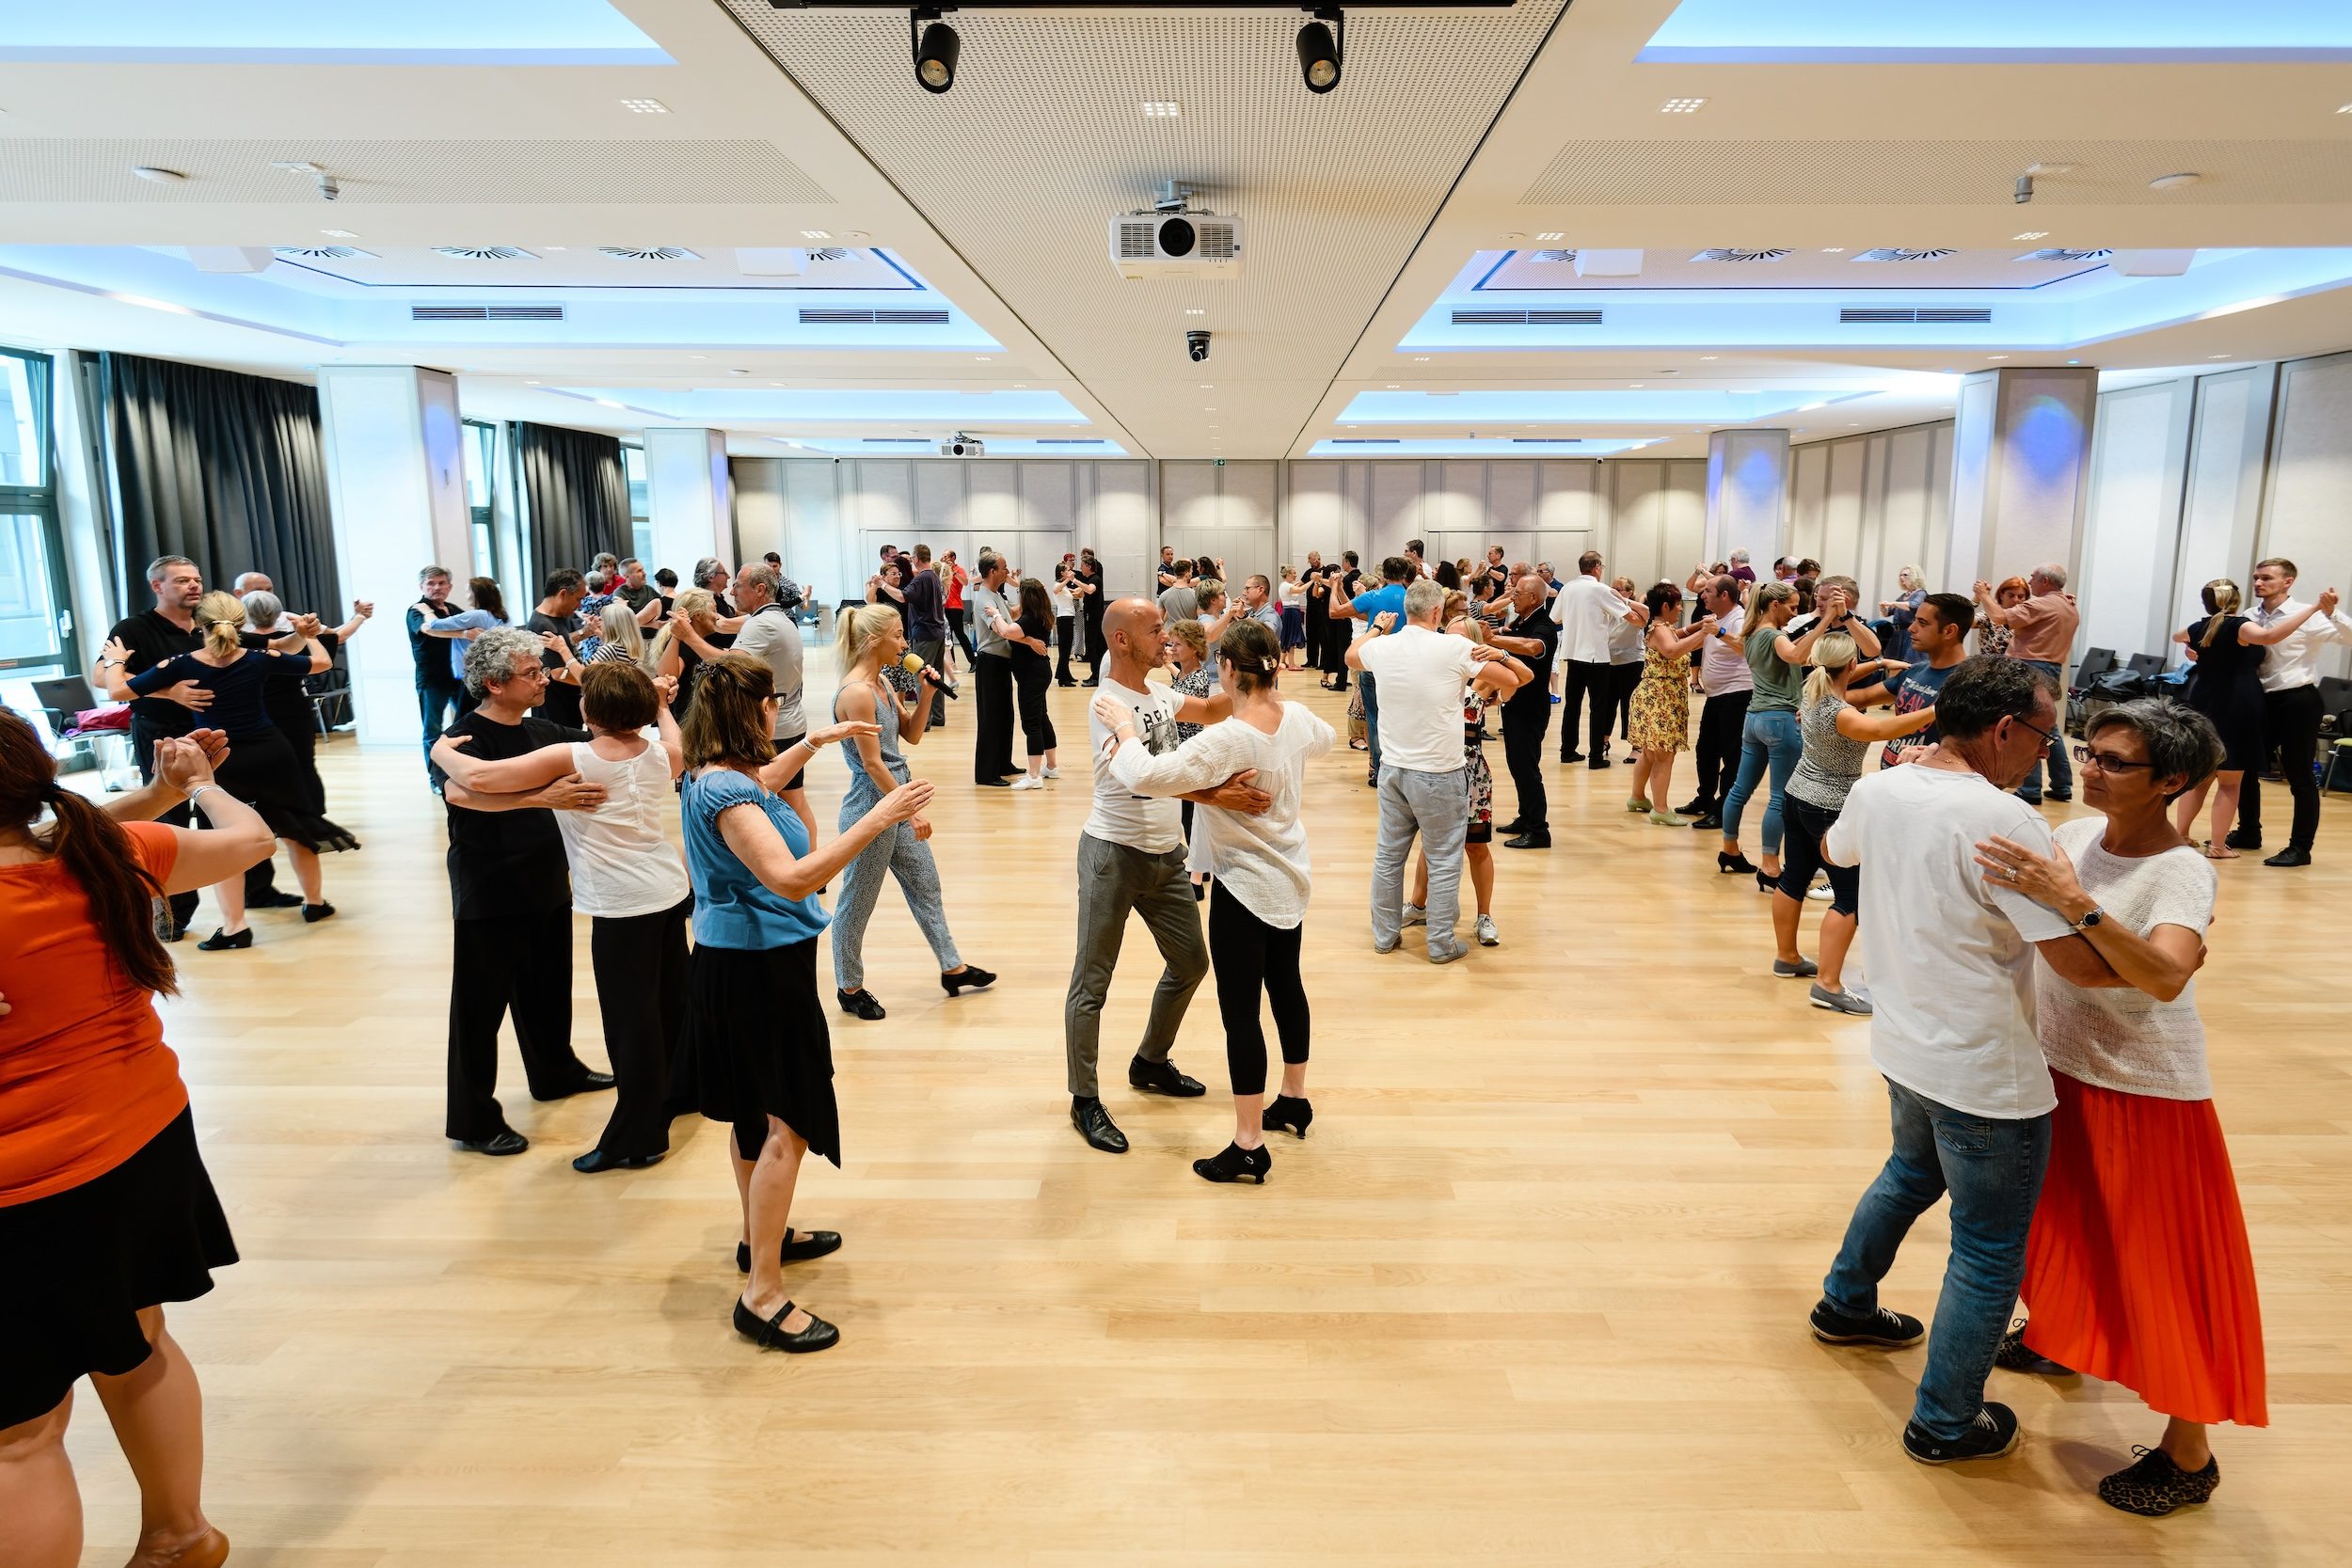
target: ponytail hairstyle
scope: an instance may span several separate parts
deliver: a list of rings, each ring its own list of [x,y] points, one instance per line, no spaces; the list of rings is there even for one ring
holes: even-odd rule
[[[197,608],[196,618],[205,628],[205,651],[221,659],[229,659],[242,652],[240,634],[246,623],[245,607],[235,594],[225,591],[215,590],[205,594]]]
[[[31,725],[12,711],[0,707],[0,826],[30,830],[45,805],[55,818],[45,841],[57,865],[85,892],[90,917],[103,946],[129,983],[143,991],[168,995],[177,993],[176,972],[154,928],[153,905],[163,891],[158,879],[145,867],[125,830],[85,798],[57,784],[55,760]]]
[[[2240,589],[2231,578],[2216,578],[2204,586],[2201,592],[2202,602],[2209,613],[2204,631],[2200,642],[2201,648],[2211,648],[2226,617],[2237,614],[2241,611],[2243,601]]]
[[[649,672],[657,671],[662,657],[678,640],[677,627],[682,622],[701,632],[705,618],[715,618],[715,597],[707,589],[689,588],[674,596],[671,615],[646,653],[645,662]]]
[[[1856,660],[1858,649],[1853,638],[1843,632],[1830,632],[1815,641],[1811,657],[1814,668],[1806,679],[1803,694],[1803,705],[1808,708],[1835,692],[1836,685],[1836,673],[1850,670]]]
[[[1246,695],[1274,688],[1279,667],[1279,644],[1276,635],[1260,621],[1245,619],[1232,623],[1217,640],[1216,654],[1220,664],[1226,667],[1225,681],[1235,695]]]
[[[836,615],[835,649],[838,671],[845,678],[875,642],[900,616],[894,607],[882,604],[870,604],[841,610]]]
[[[774,696],[773,672],[763,658],[730,651],[700,665],[694,697],[682,728],[683,755],[687,767],[765,767],[775,755],[765,703]]]
[[[1788,583],[1775,582],[1757,584],[1741,630],[1742,644],[1761,627],[1777,635],[1779,628],[1771,626],[1767,619],[1767,612],[1772,605],[1795,599],[1796,594]]]

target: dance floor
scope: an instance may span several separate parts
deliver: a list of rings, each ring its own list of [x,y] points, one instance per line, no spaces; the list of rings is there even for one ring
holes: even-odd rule
[[[412,752],[323,751],[331,811],[366,847],[328,861],[329,924],[270,911],[246,953],[178,952],[187,993],[166,1015],[245,1260],[172,1319],[205,1383],[210,1509],[246,1563],[407,1568],[735,1565],[1656,1564],[2314,1564],[2345,1561],[2341,1496],[2352,1437],[2352,1047],[2344,983],[2352,809],[2330,799],[2312,870],[2228,863],[2201,1000],[2264,1292],[2273,1428],[2215,1434],[2225,1481],[2212,1506],[2160,1522],[2112,1513],[2089,1489],[2161,1427],[2122,1388],[1993,1375],[2027,1433],[2013,1458],[1944,1470],[1914,1465],[1898,1440],[1923,1354],[1837,1352],[1811,1340],[1804,1321],[1854,1199],[1884,1156],[1885,1100],[1867,1059],[1868,1023],[1808,1007],[1802,984],[1772,979],[1766,899],[1713,868],[1712,836],[1653,827],[1622,810],[1629,770],[1552,767],[1554,850],[1497,853],[1500,945],[1445,968],[1371,951],[1365,912],[1375,808],[1360,755],[1341,749],[1315,768],[1308,810],[1317,886],[1306,933],[1317,1120],[1306,1143],[1277,1136],[1268,1187],[1210,1187],[1187,1168],[1231,1135],[1216,1005],[1204,985],[1175,1052],[1209,1099],[1142,1099],[1122,1079],[1158,960],[1135,923],[1104,1021],[1105,1097],[1135,1147],[1123,1159],[1090,1151],[1067,1125],[1060,1019],[1073,927],[1073,855],[1089,800],[1084,690],[1053,692],[1064,778],[1039,795],[970,785],[971,701],[911,756],[942,787],[930,812],[956,939],[999,983],[950,1002],[899,896],[885,892],[867,942],[868,986],[891,1011],[879,1024],[832,1015],[846,1164],[807,1167],[794,1220],[847,1234],[841,1253],[787,1273],[795,1295],[843,1328],[840,1348],[810,1358],[758,1354],[728,1329],[738,1215],[720,1128],[682,1119],[662,1166],[587,1179],[572,1172],[610,1101],[531,1102],[510,1042],[501,1089],[530,1152],[495,1161],[455,1153],[440,1135],[450,934],[440,813]],[[72,1441],[90,1510],[88,1564],[119,1563],[136,1529],[136,1497],[94,1400],[83,1401]],[[1887,1286],[1890,1306],[1930,1314],[1947,1237],[1940,1209],[1921,1222]],[[577,923],[575,1040],[601,1066],[583,918]],[[846,780],[837,753],[810,769],[828,834]],[[1342,699],[1290,682],[1343,729]]]

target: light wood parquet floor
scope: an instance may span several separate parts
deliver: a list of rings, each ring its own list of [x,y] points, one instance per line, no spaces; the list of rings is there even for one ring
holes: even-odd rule
[[[719,1128],[680,1120],[671,1160],[646,1173],[576,1176],[607,1101],[532,1104],[509,1045],[501,1083],[530,1153],[499,1162],[455,1154],[440,1137],[449,931],[441,820],[413,753],[324,750],[331,810],[367,847],[329,861],[330,924],[269,913],[248,953],[179,952],[188,993],[167,1016],[245,1259],[173,1319],[208,1394],[209,1505],[245,1562],[379,1568],[926,1564],[969,1568],[1261,1564],[2322,1564],[2351,1560],[2342,1506],[2352,1432],[2352,1047],[2344,985],[2352,811],[2331,799],[2311,871],[2231,863],[2201,994],[2264,1293],[2274,1426],[2217,1434],[2226,1481],[2209,1509],[2159,1523],[2111,1513],[2088,1489],[2159,1427],[2123,1389],[1994,1376],[2029,1433],[2012,1459],[1945,1471],[1911,1464],[1898,1442],[1921,1355],[1837,1353],[1812,1342],[1804,1323],[1853,1200],[1883,1157],[1885,1109],[1866,1031],[1771,977],[1766,899],[1712,867],[1711,836],[1650,827],[1621,810],[1629,770],[1553,767],[1553,851],[1498,854],[1501,945],[1446,969],[1371,953],[1365,914],[1374,803],[1353,752],[1319,765],[1309,807],[1317,885],[1306,932],[1318,1120],[1304,1145],[1279,1137],[1265,1190],[1204,1185],[1187,1163],[1222,1146],[1231,1126],[1214,993],[1202,988],[1176,1055],[1213,1093],[1188,1103],[1135,1097],[1119,1075],[1158,963],[1134,926],[1104,1027],[1107,1096],[1136,1148],[1123,1159],[1089,1151],[1066,1125],[1060,1021],[1073,927],[1072,856],[1087,804],[1084,690],[1055,691],[1065,778],[1040,796],[970,787],[971,703],[913,756],[943,786],[932,812],[952,923],[966,957],[1002,973],[993,992],[946,1000],[902,901],[885,894],[866,950],[886,1022],[830,1018],[847,1142],[845,1167],[808,1166],[795,1221],[846,1232],[843,1252],[793,1272],[796,1294],[844,1328],[842,1347],[814,1358],[758,1354],[727,1330],[737,1212]],[[135,1529],[135,1496],[94,1402],[83,1402],[72,1442],[90,1509],[89,1564],[119,1563]],[[1931,1314],[1947,1239],[1939,1210],[1918,1227],[1889,1284],[1889,1303]],[[601,1063],[583,918],[574,971],[576,1040]],[[827,833],[846,780],[837,755],[811,771]],[[1295,693],[1343,726],[1340,701],[1294,675]]]

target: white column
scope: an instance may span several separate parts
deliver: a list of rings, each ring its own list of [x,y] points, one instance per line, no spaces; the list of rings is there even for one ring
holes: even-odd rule
[[[723,432],[706,429],[648,429],[644,433],[654,561],[647,563],[649,571],[665,564],[677,573],[681,587],[691,586],[694,562],[705,556],[722,559],[732,568],[741,564],[731,558],[734,546],[728,465]]]
[[[2097,397],[2097,370],[2090,368],[2008,368],[1966,376],[1957,401],[1950,526],[1942,583],[1963,593],[1972,581],[2026,574],[2034,565],[2057,562],[2074,572],[2079,567]]]
[[[1747,550],[1760,578],[1764,578],[1771,562],[1786,551],[1789,461],[1789,432],[1784,429],[1718,431],[1710,434],[1708,457],[1704,555],[1708,562],[1727,561],[1734,550]],[[1678,578],[1684,570],[1682,563],[1669,562],[1667,576]]]
[[[445,372],[407,366],[321,368],[319,388],[339,579],[346,596],[372,600],[379,620],[347,647],[358,738],[362,747],[418,747],[421,732],[412,662],[401,612],[417,599],[419,569],[429,563],[444,565],[461,581],[469,573],[471,555],[461,443],[462,428],[454,379]]]

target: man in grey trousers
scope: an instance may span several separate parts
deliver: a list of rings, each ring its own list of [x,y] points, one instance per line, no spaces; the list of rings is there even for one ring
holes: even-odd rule
[[[1182,1018],[1209,964],[1195,897],[1187,875],[1179,798],[1136,796],[1118,782],[1104,760],[1110,729],[1089,713],[1094,784],[1093,807],[1077,846],[1078,913],[1074,962],[1064,1012],[1072,1123],[1092,1148],[1123,1154],[1129,1144],[1101,1101],[1097,1073],[1100,1020],[1131,911],[1142,915],[1164,961],[1142,1042],[1129,1066],[1129,1085],[1139,1091],[1189,1099],[1206,1093],[1203,1085],[1177,1069],[1168,1058]],[[1107,659],[1099,691],[1133,710],[1136,730],[1154,755],[1177,747],[1174,721],[1210,723],[1228,718],[1230,698],[1180,696],[1148,682],[1148,673],[1167,660],[1164,613],[1153,600],[1130,597],[1111,605],[1103,619]],[[1215,789],[1183,797],[1255,816],[1272,802],[1244,771]]]

